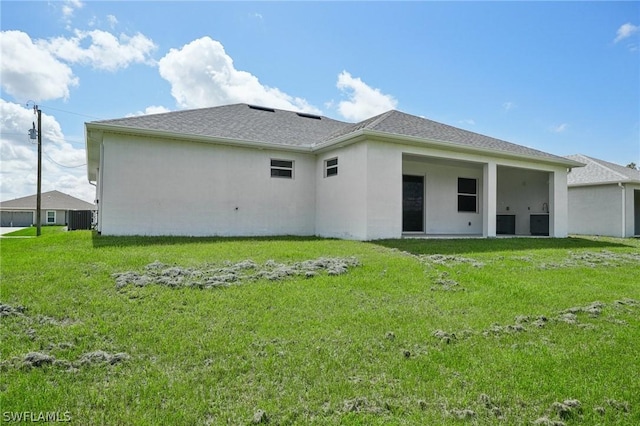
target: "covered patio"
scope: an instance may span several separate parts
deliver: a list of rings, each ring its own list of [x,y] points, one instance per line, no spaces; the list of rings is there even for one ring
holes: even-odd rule
[[[562,182],[556,182],[563,177],[554,171],[514,164],[498,164],[492,161],[485,162],[468,159],[455,159],[404,153],[402,159],[402,237],[477,238],[503,236],[562,236],[562,230],[554,226],[557,211],[558,199],[562,199]],[[564,186],[566,201],[566,182]]]

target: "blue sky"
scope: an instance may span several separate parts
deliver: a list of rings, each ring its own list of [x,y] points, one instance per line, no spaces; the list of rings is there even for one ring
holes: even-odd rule
[[[26,102],[35,101],[43,111],[43,191],[56,189],[92,202],[95,190],[86,180],[83,122],[139,114],[247,102],[279,108],[310,111],[345,121],[359,121],[392,108],[559,155],[580,153],[624,165],[640,161],[640,2],[175,2],[163,1],[105,2],[75,1],[25,2],[1,2],[1,166],[0,199],[5,200],[36,193],[36,146],[25,136],[35,117]]]

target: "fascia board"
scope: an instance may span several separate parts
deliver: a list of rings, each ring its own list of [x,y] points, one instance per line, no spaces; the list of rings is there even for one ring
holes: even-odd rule
[[[320,143],[312,146],[311,149],[313,153],[321,153],[333,149],[337,147],[341,147],[353,144],[365,140],[366,136],[363,129],[359,130],[329,141]]]
[[[568,188],[580,187],[603,186],[615,186],[633,184],[640,184],[640,180],[617,180],[613,181],[608,181],[594,182],[582,183],[568,184]]]
[[[456,143],[395,134],[370,130],[368,129],[362,129],[355,132],[313,147],[314,152],[327,150],[327,149],[336,145],[341,146],[345,146],[366,139],[383,141],[414,146],[443,148],[443,149],[457,152],[489,155],[495,157],[526,160],[535,162],[555,165],[559,165],[570,168],[577,167],[584,167],[585,164],[569,159],[555,159],[501,151],[483,148],[472,147]]]

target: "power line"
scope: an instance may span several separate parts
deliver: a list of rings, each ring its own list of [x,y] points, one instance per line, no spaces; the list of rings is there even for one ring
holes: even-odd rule
[[[85,114],[74,112],[64,110],[52,107],[45,105],[40,105],[40,107],[43,107],[52,110],[54,110],[74,115],[90,118],[98,120],[101,118]]]
[[[77,168],[82,167],[88,165],[85,163],[80,165],[74,166],[67,166],[59,163],[54,160],[49,156],[45,153],[45,156],[48,160],[57,165],[64,168]]]

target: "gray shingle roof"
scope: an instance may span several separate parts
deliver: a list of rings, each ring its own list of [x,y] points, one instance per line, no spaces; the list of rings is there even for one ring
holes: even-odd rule
[[[563,161],[564,158],[544,152],[491,137],[486,136],[444,124],[398,111],[392,110],[362,122],[355,124],[336,133],[332,137],[342,136],[357,130],[366,129],[390,134],[406,136],[434,141],[451,143],[473,148],[503,152],[508,153]]]
[[[93,122],[95,123],[143,129],[159,130],[170,133],[247,141],[293,146],[309,146],[324,140],[328,135],[349,124],[325,117],[282,110],[258,107],[252,107],[246,104],[231,105],[140,116]]]
[[[97,210],[95,205],[61,192],[55,190],[53,191],[45,192],[41,194],[41,208],[52,210]],[[11,200],[0,202],[0,209],[7,210],[35,210],[37,206],[37,195],[32,195]]]
[[[579,154],[574,154],[566,157],[572,160],[587,164],[585,167],[574,169],[568,175],[568,185],[587,185],[623,182],[629,182],[640,183],[640,171],[616,164]]]
[[[366,131],[377,132],[422,139],[426,145],[430,142],[441,142],[458,145],[465,148],[501,152],[509,155],[524,156],[566,164],[571,162],[562,157],[433,121],[401,112],[392,110],[355,124],[338,121],[322,116],[315,116],[289,111],[252,106],[245,104],[235,104],[225,106],[132,117],[110,120],[97,121],[87,124],[114,126],[142,130],[151,130],[176,134],[228,139],[239,141],[265,143],[286,146],[311,148]]]

